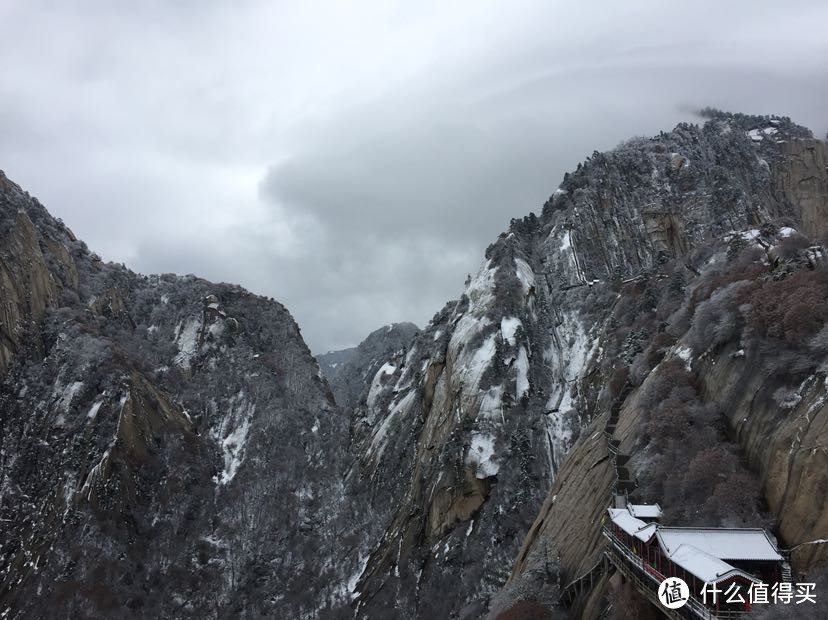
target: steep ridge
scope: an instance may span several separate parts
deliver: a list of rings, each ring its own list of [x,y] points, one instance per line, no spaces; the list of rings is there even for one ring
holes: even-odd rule
[[[661,357],[685,354],[680,341],[692,321],[697,299],[683,305],[683,296],[722,274],[704,268],[734,261],[765,272],[783,265],[780,280],[807,262],[807,242],[785,225],[814,236],[825,231],[825,144],[783,117],[755,117],[708,111],[704,126],[685,124],[653,138],[636,138],[607,153],[596,153],[566,177],[541,214],[518,220],[487,250],[486,261],[458,301],[447,304],[415,340],[404,359],[369,389],[362,413],[371,430],[359,446],[360,460],[349,476],[349,484],[371,486],[367,498],[375,516],[366,540],[380,541],[364,557],[365,567],[355,589],[358,616],[476,617],[527,599],[556,605],[554,590],[591,567],[600,551],[600,516],[607,506],[613,477],[598,419],[620,392],[629,374],[634,388],[619,405],[648,423],[650,404],[634,405],[649,376]],[[821,485],[824,475],[804,464],[789,468],[791,482],[807,470],[808,483]],[[507,591],[497,595],[517,556],[519,560]],[[822,524],[815,522],[800,538],[818,539]],[[753,471],[761,471],[764,455],[748,453]],[[642,472],[652,455],[637,444]],[[799,511],[823,511],[799,498]],[[759,508],[739,518],[764,518]],[[648,443],[644,431],[627,440]],[[816,352],[806,356],[814,369],[819,364]],[[520,542],[538,516],[521,552]],[[712,441],[727,440],[724,427]],[[763,428],[762,443],[775,429]],[[709,416],[710,433],[720,427]],[[811,459],[804,448],[796,458]],[[705,352],[691,349],[693,359]]]
[[[397,354],[405,355],[405,348],[419,331],[418,327],[412,323],[394,323],[380,328],[372,332],[356,347],[317,355],[316,359],[332,390],[337,404],[343,407],[353,407],[361,396],[367,393],[379,370],[386,362]]]
[[[104,263],[31,197],[0,174],[0,290],[2,297],[0,412],[0,613],[4,617],[133,617],[324,616],[324,609],[340,604],[346,594],[341,584],[354,569],[347,553],[333,561],[346,541],[339,537],[348,422],[336,409],[329,389],[289,313],[282,305],[227,284],[215,284],[190,276],[140,276],[119,265]]]

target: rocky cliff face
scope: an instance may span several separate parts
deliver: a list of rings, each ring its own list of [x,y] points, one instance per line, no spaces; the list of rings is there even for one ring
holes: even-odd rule
[[[763,172],[752,168],[746,152],[744,166],[728,165],[728,171],[762,182],[752,188],[718,184],[708,197],[696,186],[689,188],[692,197],[678,197],[682,212],[669,216],[673,228],[685,230],[683,245],[662,244],[664,253],[644,275],[621,283],[616,303],[607,309],[608,320],[625,339],[612,376],[598,363],[589,370],[607,377],[596,415],[566,459],[519,553],[511,578],[491,609],[493,617],[522,600],[539,601],[553,609],[566,586],[590,571],[602,554],[601,523],[613,492],[627,490],[637,499],[665,503],[675,524],[765,526],[773,529],[782,548],[790,549],[794,573],[812,579],[826,569],[826,493],[828,486],[825,465],[826,382],[825,315],[818,300],[828,282],[824,247],[768,222],[787,223],[815,238],[824,236],[828,222],[821,211],[826,199],[825,143],[781,129],[781,120],[718,115],[701,130],[737,142],[727,149],[732,157],[746,132]],[[594,579],[594,589],[568,591],[572,614],[595,618],[608,610],[609,574]],[[687,223],[683,214],[717,196],[707,217]],[[685,236],[702,220],[701,236]],[[720,200],[722,195],[742,196],[729,204]],[[638,314],[629,326],[628,314],[632,304]],[[617,458],[608,448],[617,444]]]
[[[341,477],[346,465],[347,421],[335,407],[330,392],[288,311],[279,304],[230,285],[216,285],[191,276],[140,276],[118,265],[105,264],[16,185],[0,177],[0,272],[2,279],[2,382],[0,389],[0,604],[3,617],[199,617],[320,615],[346,597],[341,585],[352,571],[348,558],[331,561],[345,542],[340,534]]]
[[[645,384],[660,359],[689,357],[695,398],[707,417],[695,419],[712,433],[706,439],[723,444],[729,468],[739,439],[751,466],[733,473],[749,478],[768,495],[770,511],[763,511],[760,497],[741,520],[778,518],[783,547],[824,538],[823,510],[805,500],[824,501],[824,475],[819,473],[821,423],[811,427],[815,409],[795,423],[766,394],[767,418],[746,416],[751,432],[735,428],[744,408],[734,407],[726,386],[707,383],[701,369],[714,352],[682,346],[686,332],[702,330],[709,317],[694,318],[696,306],[714,292],[725,265],[742,260],[750,274],[735,274],[757,286],[767,278],[783,279],[798,268],[822,270],[807,254],[822,255],[781,223],[814,236],[824,230],[824,144],[785,118],[714,114],[704,126],[684,125],[651,139],[636,139],[609,153],[595,153],[563,182],[538,216],[517,220],[487,251],[485,262],[458,302],[450,302],[368,393],[361,411],[370,430],[360,447],[360,460],[350,475],[369,481],[376,520],[370,538],[376,541],[357,586],[357,613],[366,618],[404,608],[411,616],[474,617],[504,609],[527,597],[554,607],[557,590],[591,566],[600,551],[600,521],[618,473],[609,460],[600,419],[614,405],[630,429],[628,456],[639,454],[624,476],[644,475],[648,462],[667,457],[646,449],[653,427],[649,401],[638,404],[636,393],[652,394]],[[781,415],[789,428],[808,432],[803,448],[766,474],[769,453],[744,443],[789,445],[788,434],[777,430]],[[785,533],[786,513],[772,488],[794,488],[804,475],[819,493],[785,491],[785,501],[796,513],[812,515],[796,535]],[[821,399],[820,352],[804,351],[811,407]],[[752,348],[750,368],[762,367],[770,344]],[[766,390],[776,393],[782,380],[755,373]],[[516,556],[519,563],[506,591],[497,594]],[[644,481],[652,494],[659,494],[660,484]],[[810,338],[825,318],[814,317]],[[684,520],[689,513],[677,503],[676,514]],[[716,346],[739,339],[735,331]],[[520,543],[540,510],[522,550]],[[629,374],[630,388],[617,400]],[[387,497],[402,498],[389,506]]]
[[[800,574],[812,574],[826,563],[826,385],[828,269],[821,238],[826,230],[826,145],[786,118],[709,113],[704,126],[685,124],[653,138],[632,140],[607,153],[596,153],[566,177],[540,213],[515,221],[487,250],[484,262],[459,299],[446,304],[421,332],[409,324],[374,333],[351,354],[320,356],[333,392],[284,307],[236,287],[169,275],[146,277],[101,261],[35,201],[0,176],[0,424],[0,563],[0,613],[10,617],[73,615],[86,617],[233,616],[252,617],[475,618],[523,608],[597,618],[611,602],[612,575],[597,575],[592,589],[566,587],[594,566],[602,551],[601,519],[615,490],[664,504],[673,522],[772,526]]]
[[[78,275],[73,262],[63,245],[55,242],[54,237],[61,234],[74,241],[71,232],[64,228],[50,230],[51,235],[44,240],[46,254],[42,251],[35,226],[26,211],[18,211],[11,206],[12,202],[23,198],[21,190],[0,173],[0,190],[4,198],[4,215],[0,227],[0,290],[2,294],[0,305],[0,373],[6,369],[15,353],[25,344],[47,309],[55,305],[60,289],[78,287]],[[47,265],[47,259],[51,262],[52,270]]]
[[[797,140],[779,142],[781,156],[774,172],[774,179],[778,188],[778,192],[792,207],[803,234],[813,238],[818,238],[825,234],[825,223],[828,219],[828,189],[825,172],[828,161],[828,143],[817,140],[801,139]]]

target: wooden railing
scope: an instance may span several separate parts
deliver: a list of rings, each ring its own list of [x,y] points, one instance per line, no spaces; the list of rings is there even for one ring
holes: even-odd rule
[[[560,598],[567,606],[571,605],[572,601],[588,587],[591,591],[595,581],[601,577],[606,570],[607,566],[607,560],[602,554],[601,559],[588,571],[565,586],[561,591]]]

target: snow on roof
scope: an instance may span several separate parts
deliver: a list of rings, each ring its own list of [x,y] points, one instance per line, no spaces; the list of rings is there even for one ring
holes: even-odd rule
[[[641,540],[645,542],[651,539],[653,535],[656,531],[658,526],[656,523],[649,523],[643,528],[637,531],[634,535]]]
[[[650,539],[658,526],[653,523],[647,523],[635,517],[625,508],[609,508],[608,511],[611,519],[614,523],[628,534],[638,537],[641,540],[646,541]]]
[[[682,545],[689,545],[720,560],[782,561],[782,557],[763,529],[742,529],[662,527],[657,529],[657,536],[662,547],[669,557]]]
[[[671,561],[704,582],[716,583],[737,575],[754,582],[759,582],[754,577],[691,545],[681,543],[669,557]]]
[[[660,518],[662,515],[662,510],[658,504],[628,504],[629,512],[635,517],[640,519],[647,518]]]

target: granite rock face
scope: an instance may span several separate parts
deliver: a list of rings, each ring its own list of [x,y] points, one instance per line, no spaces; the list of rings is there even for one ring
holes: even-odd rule
[[[797,221],[801,222],[801,230],[807,237],[816,238],[825,234],[825,223],[828,219],[828,188],[825,171],[828,166],[828,145],[825,141],[804,139],[783,142],[779,145],[782,155],[779,165],[774,169],[774,179],[777,183],[778,191],[792,207]]]
[[[2,295],[0,306],[0,373],[6,368],[14,355],[27,341],[32,331],[42,318],[47,308],[54,306],[61,288],[77,286],[77,274],[72,261],[61,245],[49,240],[50,247],[45,256],[38,241],[37,230],[26,212],[10,212],[4,217],[0,231],[0,293]],[[0,189],[8,196],[20,196],[20,189],[9,181],[0,172]],[[46,263],[47,257],[51,260],[54,270],[50,270]],[[67,228],[64,234],[70,234]]]

